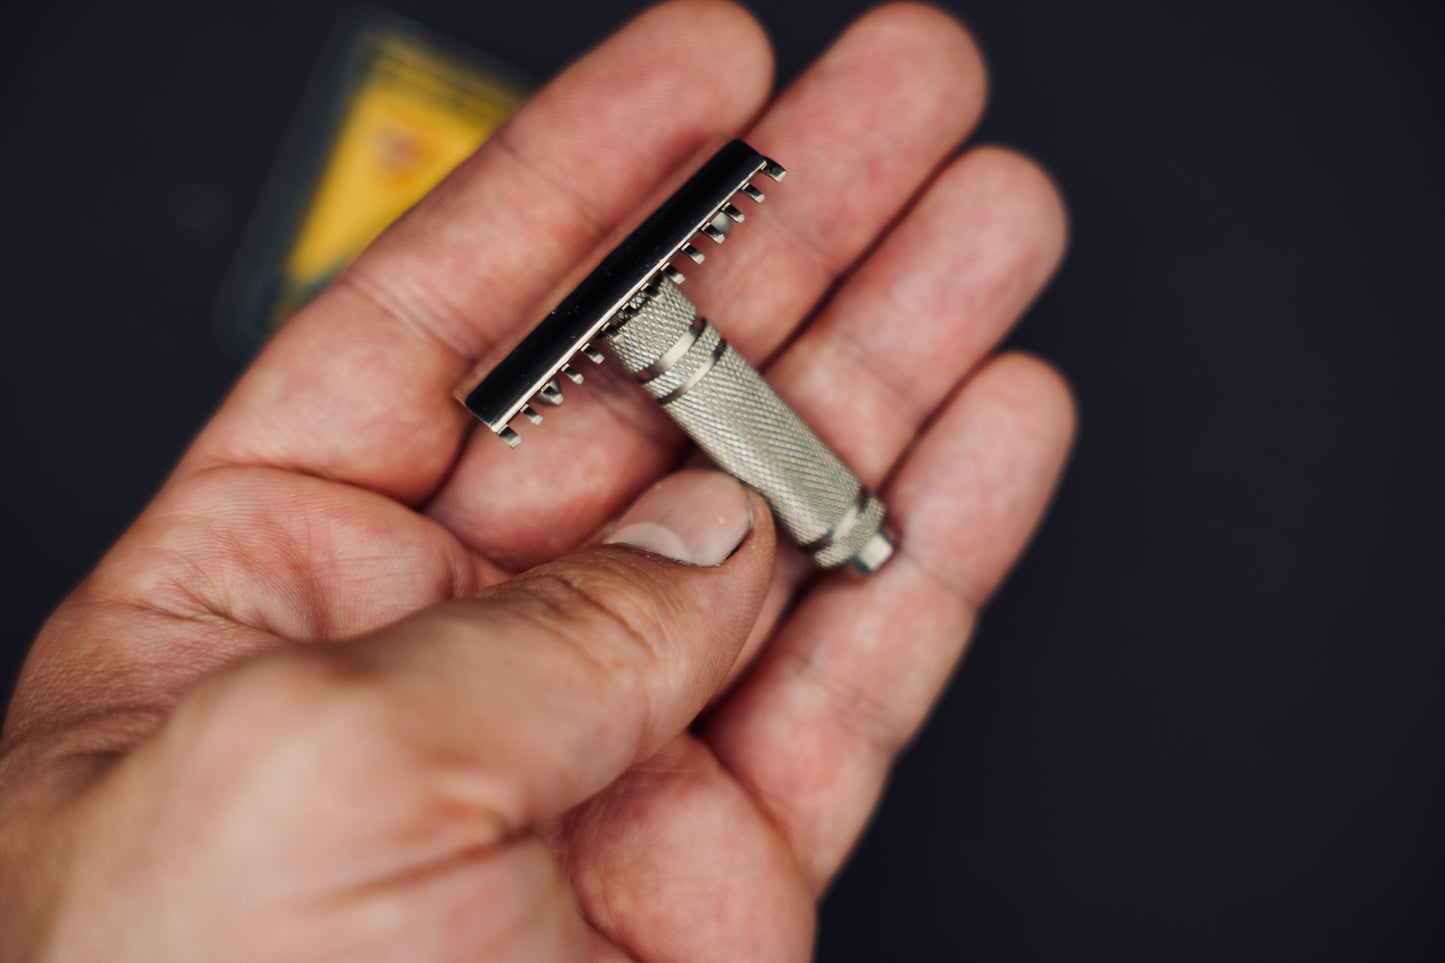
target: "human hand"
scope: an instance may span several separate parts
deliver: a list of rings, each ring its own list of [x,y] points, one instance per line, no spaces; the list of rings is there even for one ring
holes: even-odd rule
[[[686,0],[650,10],[564,73],[273,340],[199,437],[153,503],[42,630],[16,690],[0,751],[0,944],[22,958],[135,960],[200,959],[806,959],[816,900],[863,829],[894,757],[935,701],[983,604],[1023,545],[1047,502],[1072,434],[1072,408],[1059,377],[1037,360],[992,349],[1053,270],[1065,242],[1062,208],[1046,176],[1016,154],[980,147],[950,159],[983,107],[983,67],[967,35],[936,10],[902,5],[869,14],[772,104],[767,43],[746,13],[727,4]],[[900,550],[875,576],[813,578],[795,551],[777,551],[762,503],[713,473],[683,473],[637,498],[684,453],[683,439],[637,387],[603,369],[533,442],[508,451],[449,397],[473,361],[537,318],[564,275],[712,135],[741,133],[795,173],[689,286],[689,296],[795,407],[888,502]],[[705,563],[694,566],[600,539],[608,534]]]

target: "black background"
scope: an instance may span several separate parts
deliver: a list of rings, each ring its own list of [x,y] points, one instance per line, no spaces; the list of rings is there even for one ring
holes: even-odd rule
[[[1083,407],[1080,445],[1050,521],[983,622],[969,659],[924,734],[903,760],[876,824],[822,910],[821,960],[1432,960],[1445,958],[1445,872],[1442,674],[1440,416],[1442,201],[1442,5],[1424,2],[1238,4],[976,0],[950,4],[981,36],[996,83],[982,138],[1021,146],[1053,169],[1071,200],[1075,234],[1068,264],[1013,340],[1062,366]],[[43,616],[138,511],[238,371],[210,331],[211,304],[340,3],[292,0],[243,4],[46,4],[6,13],[4,73],[4,513],[4,670],[11,670]],[[636,4],[534,0],[500,5],[398,1],[395,9],[543,78],[615,27]],[[864,4],[759,3],[786,78],[796,74]]]

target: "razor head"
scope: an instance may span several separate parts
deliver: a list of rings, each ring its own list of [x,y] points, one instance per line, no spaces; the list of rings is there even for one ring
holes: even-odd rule
[[[703,236],[719,244],[745,215],[732,202],[740,194],[760,203],[765,195],[752,182],[760,173],[780,181],[786,170],[738,139],[723,147],[630,234],[508,354],[465,395],[464,405],[513,448],[521,440],[510,424],[519,415],[540,424],[538,405],[558,405],[562,400],[560,377],[581,383],[580,357],[599,364],[604,357],[592,344],[608,328],[627,319],[628,306],[640,292],[660,276],[681,284],[684,274],[671,262],[682,255],[700,264],[705,257],[693,242]]]

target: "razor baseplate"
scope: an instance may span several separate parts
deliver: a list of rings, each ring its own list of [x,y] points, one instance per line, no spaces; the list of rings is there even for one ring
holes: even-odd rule
[[[704,237],[721,244],[744,215],[733,202],[743,195],[760,204],[765,194],[751,182],[761,174],[781,182],[786,170],[738,139],[723,147],[616,247],[509,354],[457,397],[512,448],[521,442],[511,423],[519,416],[539,425],[538,406],[562,404],[561,377],[582,383],[581,358],[603,363],[603,345],[718,466],[764,495],[784,531],[823,569],[847,565],[863,574],[876,570],[893,554],[894,542],[882,503],[697,310],[678,288],[685,278],[672,261],[682,255],[700,264],[705,256],[693,243]]]

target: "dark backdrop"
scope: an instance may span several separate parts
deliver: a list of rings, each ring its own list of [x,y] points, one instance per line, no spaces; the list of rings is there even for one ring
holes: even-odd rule
[[[1075,226],[1070,261],[1014,340],[1057,361],[1075,384],[1082,406],[1081,443],[1049,524],[984,620],[970,657],[926,731],[904,759],[874,828],[823,908],[822,960],[1431,960],[1445,958],[1442,751],[1441,477],[1438,471],[1442,313],[1436,296],[1442,251],[1442,10],[1435,2],[1193,3],[955,0],[988,51],[997,83],[983,137],[1022,146],[1054,170],[1071,200]],[[259,0],[248,4],[39,4],[8,12],[4,43],[4,485],[4,677],[44,615],[139,509],[237,372],[208,328],[215,293],[340,2]],[[543,78],[615,26],[634,3],[543,0],[493,5],[398,1],[394,8]],[[864,4],[760,3],[787,78],[798,71]]]

